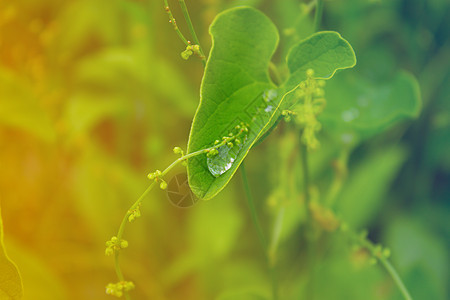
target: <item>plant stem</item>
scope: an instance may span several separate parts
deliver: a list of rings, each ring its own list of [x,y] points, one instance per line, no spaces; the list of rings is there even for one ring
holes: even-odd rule
[[[184,0],[179,0],[179,3],[181,7],[184,17],[187,23],[188,27],[193,39],[195,44],[199,46],[199,48],[200,58],[204,66],[206,65],[206,59],[201,46],[198,38],[192,23],[187,7]]]
[[[251,218],[257,231],[258,237],[266,255],[267,255],[267,242],[264,235],[262,228],[257,215],[256,209],[252,195],[250,189],[244,163],[241,163],[240,169],[241,171],[242,179],[245,192],[248,205],[250,210]]]
[[[150,192],[158,181],[153,181],[141,195],[132,205],[124,216],[119,227],[117,235],[116,235],[118,240],[121,241],[122,239],[126,224],[127,224],[128,218],[134,209],[135,209],[139,206],[144,199]],[[225,144],[227,141],[222,141],[221,143],[212,147],[203,149],[184,155],[177,159],[173,162],[162,172],[160,176],[163,177],[179,163],[195,156],[201,155],[206,153]],[[116,274],[119,280],[120,281],[124,281],[124,278],[119,262],[120,251],[116,251],[114,257],[114,262]],[[124,290],[125,299],[130,300],[131,299],[128,292]]]
[[[176,22],[175,18],[174,18],[169,6],[168,1],[169,0],[164,0],[165,8],[165,9],[169,16],[170,22],[173,26],[174,29],[180,38],[187,47],[189,44],[188,40],[186,39],[179,29]]]
[[[348,147],[344,147],[341,152],[338,159],[334,163],[334,167],[335,173],[333,181],[328,191],[326,198],[325,203],[327,207],[332,207],[344,184],[347,178],[348,172],[348,161],[350,153],[350,149]]]
[[[412,298],[409,292],[403,282],[398,273],[392,265],[387,259],[384,255],[377,253],[376,247],[368,240],[367,239],[363,239],[362,241],[361,239],[361,245],[369,250],[374,257],[380,261],[383,266],[387,271],[399,289],[401,293],[405,300],[412,300]]]
[[[322,17],[323,9],[323,0],[316,0],[316,4],[314,20],[314,32],[317,32],[319,29]]]
[[[300,141],[301,144],[300,149],[301,155],[303,176],[304,190],[304,197],[305,201],[306,213],[309,219],[310,212],[309,214],[309,211],[310,198],[309,189],[309,184],[310,186],[309,179],[309,175],[308,158],[307,147]]]
[[[272,294],[273,300],[278,300],[278,283],[276,270],[276,266],[273,260],[269,254],[268,244],[265,237],[260,223],[257,214],[256,209],[249,185],[247,175],[245,168],[244,163],[241,163],[240,169],[241,171],[242,179],[247,201],[250,211],[252,221],[255,227],[261,244],[267,261],[269,266],[272,283]]]
[[[314,235],[314,226],[312,218],[310,211],[310,197],[309,188],[310,182],[309,177],[308,154],[308,150],[306,146],[300,141],[301,145],[300,147],[302,164],[304,188],[305,210],[307,218],[307,221],[305,229],[306,234],[305,236],[308,243],[307,246],[307,251],[309,275],[309,281],[307,287],[306,293],[307,299],[312,300],[314,296],[314,267],[316,259],[316,253]]]

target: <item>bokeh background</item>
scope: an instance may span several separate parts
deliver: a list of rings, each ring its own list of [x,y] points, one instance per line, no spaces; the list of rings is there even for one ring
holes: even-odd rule
[[[182,60],[179,53],[185,49],[170,25],[161,0],[0,0],[0,197],[7,252],[18,267],[23,278],[24,299],[109,299],[104,288],[107,283],[116,281],[112,258],[104,256],[104,243],[116,232],[123,214],[148,185],[147,172],[165,167],[175,159],[172,148],[186,146],[191,122],[199,100],[199,88],[203,69],[199,59]],[[357,146],[350,157],[349,182],[354,183],[346,193],[352,200],[346,200],[345,209],[357,228],[368,228],[371,239],[391,248],[392,260],[416,299],[448,299],[450,219],[450,84],[449,3],[444,0],[326,0],[321,29],[338,31],[351,43],[357,55],[359,72],[375,83],[402,68],[418,78],[424,107],[418,119],[404,121]],[[263,294],[269,290],[269,276],[245,200],[239,174],[219,196],[188,209],[180,209],[170,204],[164,192],[155,189],[142,207],[143,217],[126,229],[125,237],[131,244],[122,257],[123,272],[138,285],[132,295],[137,299],[215,299],[236,291],[250,289]],[[353,249],[345,239],[328,237],[316,271],[314,290],[317,299],[402,299],[382,267],[369,265],[367,253]],[[279,62],[290,41],[306,37],[312,29],[307,3],[293,0],[265,1],[186,0],[204,50],[211,48],[208,27],[216,14],[227,8],[242,4],[252,5],[266,12],[278,27],[282,37],[280,50],[275,58]],[[295,138],[281,127],[245,159],[250,180],[265,231],[269,236],[276,214],[271,203],[280,184],[278,163]],[[299,299],[309,281],[303,267],[305,259],[298,222],[291,219],[279,252],[280,287],[284,299]],[[331,164],[337,152],[326,151],[317,157],[315,182],[329,182]],[[180,28],[188,35],[177,1],[169,1]],[[359,196],[368,194],[368,205]],[[184,172],[180,167],[170,175]]]

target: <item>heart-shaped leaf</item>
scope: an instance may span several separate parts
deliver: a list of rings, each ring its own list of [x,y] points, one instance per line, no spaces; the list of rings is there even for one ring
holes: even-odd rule
[[[233,132],[240,123],[248,124],[249,133],[241,138],[241,144],[230,147],[225,145],[218,148],[219,155],[212,158],[201,155],[188,160],[188,174],[190,187],[199,198],[210,199],[223,189],[232,177],[254,143],[270,128],[279,114],[283,103],[290,103],[295,100],[294,92],[299,83],[306,78],[306,69],[315,68],[316,77],[330,78],[336,70],[354,66],[356,60],[350,45],[335,32],[321,32],[295,45],[288,56],[287,63],[292,75],[284,85],[277,87],[272,83],[268,74],[269,63],[278,43],[278,32],[272,22],[261,12],[249,7],[241,7],[228,10],[218,15],[210,28],[213,44],[206,67],[201,87],[201,100],[192,124],[188,146],[189,153],[213,146],[215,141]]]

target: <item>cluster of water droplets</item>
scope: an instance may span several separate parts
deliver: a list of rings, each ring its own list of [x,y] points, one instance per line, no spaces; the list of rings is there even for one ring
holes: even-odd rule
[[[277,105],[276,100],[277,100],[278,92],[274,89],[270,89],[265,91],[254,100],[258,102],[258,105],[251,105],[250,110],[245,112],[251,117],[251,121],[248,127],[248,131],[240,135],[239,136],[240,143],[234,142],[230,144],[227,143],[216,148],[218,152],[215,156],[207,157],[207,163],[208,169],[213,176],[218,177],[220,176],[230,169],[247,142],[253,142],[264,127],[269,121],[276,109]],[[230,131],[231,135],[238,135],[235,131],[236,126]]]

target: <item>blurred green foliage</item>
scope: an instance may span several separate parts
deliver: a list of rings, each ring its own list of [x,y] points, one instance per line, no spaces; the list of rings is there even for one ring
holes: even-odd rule
[[[185,47],[170,26],[161,0],[16,0],[0,2],[0,193],[6,251],[23,276],[24,299],[108,299],[103,287],[115,278],[111,259],[104,256],[104,242],[113,235],[123,214],[149,183],[144,175],[157,168],[162,168],[174,160],[173,145],[186,145],[191,122],[199,100],[199,88],[203,70],[201,63],[193,56],[187,63],[179,56]],[[330,81],[326,95],[329,105],[321,136],[321,149],[310,155],[312,179],[318,199],[325,196],[339,169],[335,163],[348,154],[348,176],[342,180],[342,192],[332,197],[333,209],[357,229],[368,228],[371,239],[392,249],[392,261],[415,299],[448,299],[450,166],[450,108],[448,99],[450,85],[449,4],[444,0],[331,0],[325,2],[321,29],[338,31],[355,49],[358,63],[352,75],[338,74],[334,83]],[[126,237],[130,244],[121,261],[124,273],[138,286],[132,295],[137,299],[267,299],[270,294],[270,278],[246,204],[240,179],[237,175],[222,193],[212,200],[185,210],[171,206],[164,193],[155,190],[142,206],[143,217],[127,228]],[[322,232],[318,238],[314,272],[308,273],[306,239],[302,230],[306,218],[300,195],[303,188],[300,160],[291,158],[298,150],[298,136],[289,126],[281,124],[265,141],[250,152],[246,160],[250,183],[266,235],[272,237],[274,221],[284,216],[276,248],[281,299],[298,299],[311,287],[316,299],[402,299],[396,288],[382,267],[370,265],[367,252],[353,248],[343,236]],[[273,20],[280,32],[280,46],[273,61],[279,66],[291,45],[312,34],[312,14],[307,2],[294,0],[248,1],[203,0],[187,2],[201,43],[208,54],[210,46],[208,27],[217,13],[240,4],[255,5]],[[423,103],[420,116],[417,109],[405,112],[403,118],[385,121],[382,132],[372,130],[344,147],[337,133],[349,129],[328,125],[326,121],[343,115],[331,115],[337,103],[352,104],[359,89],[380,100],[373,102],[380,110],[365,121],[369,127],[394,108],[418,95],[392,93],[392,97],[383,97],[383,90],[399,84],[417,86],[404,81],[404,70],[417,78]],[[188,33],[176,1],[171,1],[181,31]],[[354,86],[339,92],[341,77],[354,77]]]

